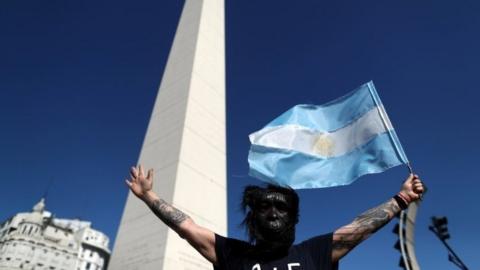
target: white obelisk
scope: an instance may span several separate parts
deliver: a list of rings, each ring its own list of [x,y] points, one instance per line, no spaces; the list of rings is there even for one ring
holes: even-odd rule
[[[186,0],[149,124],[138,163],[155,170],[154,189],[159,196],[193,218],[195,222],[225,236],[227,227],[226,194],[226,160],[225,67],[224,0]],[[149,270],[170,269],[174,270],[193,269],[212,269],[212,266],[172,230],[165,225],[147,208],[145,204],[130,193],[128,196],[109,265],[109,270]]]

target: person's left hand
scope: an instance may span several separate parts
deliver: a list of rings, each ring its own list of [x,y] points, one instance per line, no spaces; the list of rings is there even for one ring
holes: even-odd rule
[[[402,199],[407,200],[406,204],[408,204],[417,200],[420,199],[425,190],[424,186],[418,175],[414,174],[410,174],[403,184],[400,192],[399,192]]]

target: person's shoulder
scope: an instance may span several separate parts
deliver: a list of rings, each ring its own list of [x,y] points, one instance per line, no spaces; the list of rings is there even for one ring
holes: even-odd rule
[[[248,242],[228,237],[225,237],[215,233],[215,251],[217,255],[217,269],[242,269],[244,260],[248,257],[248,251],[252,249],[252,245]]]
[[[217,255],[218,264],[219,268],[217,269],[227,269],[229,265],[233,265],[240,262],[245,257],[252,246],[247,242],[240,240],[232,238],[225,237],[217,234],[215,234],[215,251]]]
[[[298,244],[299,251],[312,261],[313,265],[317,265],[319,268],[317,269],[338,269],[336,264],[332,263],[332,252],[333,232],[328,233],[312,237]]]

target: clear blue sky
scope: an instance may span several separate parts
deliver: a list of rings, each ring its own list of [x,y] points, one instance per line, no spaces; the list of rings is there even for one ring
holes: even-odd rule
[[[369,1],[307,1],[266,0],[262,1],[227,1],[226,7],[229,233],[232,237],[245,238],[238,226],[241,220],[238,205],[242,187],[259,181],[247,177],[248,134],[258,129],[295,104],[304,103],[321,104],[340,96],[370,80],[374,81],[410,160],[430,189],[420,209],[416,231],[417,255],[422,269],[456,269],[447,259],[446,250],[427,228],[432,215],[447,215],[450,222],[451,244],[470,269],[479,269],[478,250],[480,219],[477,196],[480,185],[477,173],[480,130],[477,117],[480,113],[478,83],[480,64],[480,3],[476,1]],[[114,240],[127,193],[123,182],[130,166],[136,162],[183,3],[177,0],[148,1],[8,1],[2,1],[0,12],[0,166],[2,173],[0,195],[0,222],[18,212],[30,210],[53,180],[47,200],[47,208],[59,217],[86,219]],[[386,200],[397,192],[407,172],[406,167],[398,167],[381,174],[362,177],[351,186],[301,191],[301,221],[298,227],[297,240],[331,231],[349,222],[359,213]],[[393,247],[396,237],[391,232],[394,221],[341,261],[341,269],[398,269],[399,254]]]

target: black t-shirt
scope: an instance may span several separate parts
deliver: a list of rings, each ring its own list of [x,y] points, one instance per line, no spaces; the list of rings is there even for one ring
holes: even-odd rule
[[[216,242],[215,247],[217,258],[218,266],[214,267],[215,270],[338,270],[338,263],[332,264],[331,258],[332,256],[332,233],[310,238],[309,239],[296,245],[291,246],[287,255],[267,261],[260,260],[251,255],[252,246],[246,242],[216,235]]]

